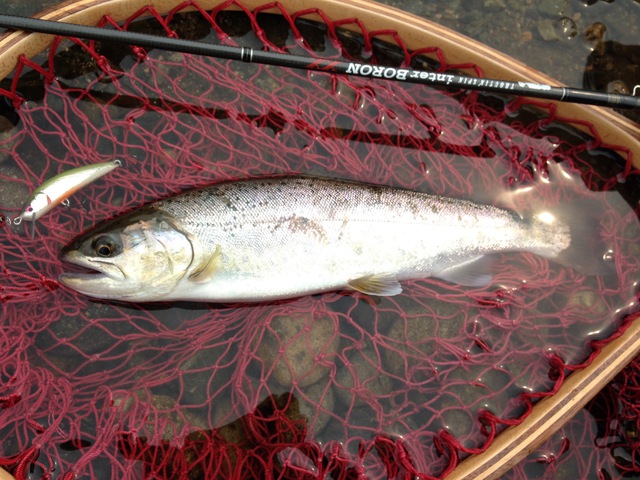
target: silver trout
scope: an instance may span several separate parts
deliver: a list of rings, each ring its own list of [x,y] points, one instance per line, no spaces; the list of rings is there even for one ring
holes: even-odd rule
[[[92,271],[63,273],[60,277],[60,283],[91,297],[133,302],[186,300],[212,302],[255,302],[282,299],[335,290],[353,290],[372,295],[396,295],[402,291],[401,281],[433,276],[462,285],[483,286],[492,281],[488,256],[499,252],[525,251],[601,274],[602,254],[592,262],[593,252],[583,251],[581,242],[573,242],[571,225],[547,211],[525,217],[498,207],[395,188],[324,179],[296,178],[256,179],[225,183],[189,192],[161,201],[106,222],[83,235],[63,250],[61,259]]]

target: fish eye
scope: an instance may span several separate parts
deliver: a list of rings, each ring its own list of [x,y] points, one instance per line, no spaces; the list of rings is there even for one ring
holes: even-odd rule
[[[116,255],[118,252],[118,245],[116,241],[111,237],[107,236],[99,236],[93,243],[92,247],[94,251],[98,256],[103,257],[110,257]]]

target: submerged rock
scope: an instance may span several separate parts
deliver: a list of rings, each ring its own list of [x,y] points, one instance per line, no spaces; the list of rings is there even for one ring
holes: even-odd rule
[[[542,0],[537,4],[537,8],[539,12],[546,15],[551,16],[565,15],[567,13],[569,6],[569,0]]]
[[[305,388],[300,388],[293,394],[297,402],[298,410],[301,417],[305,418],[308,430],[316,436],[327,426],[333,417],[335,403],[334,394],[331,388],[327,388],[327,385],[322,382],[318,382]]]
[[[635,86],[640,85],[640,45],[626,45],[613,41],[603,41],[604,31],[602,27],[591,26],[585,33],[585,38],[596,46],[588,57],[583,76],[583,86],[587,89],[601,91],[627,92],[632,93]],[[636,109],[625,109],[617,111],[636,122],[640,122],[640,112]]]
[[[545,41],[564,40],[569,40],[575,38],[578,34],[578,30],[574,21],[568,17],[562,17],[559,19],[543,19],[538,22],[537,26],[539,34]]]
[[[359,350],[354,350],[348,354],[344,365],[340,365],[337,374],[334,387],[335,395],[344,404],[350,407],[357,408],[369,403],[377,403],[377,398],[389,394],[392,389],[392,378],[382,371],[382,360],[375,349],[371,345]]]
[[[271,376],[281,385],[289,387],[293,384],[303,387],[310,385],[320,380],[330,372],[333,361],[333,356],[338,352],[340,345],[340,338],[338,334],[338,325],[335,317],[319,312],[311,314],[305,312],[288,315],[277,315],[271,318],[265,326],[262,335],[257,335],[254,339],[255,355],[260,358],[264,364],[266,372],[272,372]]]

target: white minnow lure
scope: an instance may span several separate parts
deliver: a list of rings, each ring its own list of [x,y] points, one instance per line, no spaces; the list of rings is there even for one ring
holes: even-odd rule
[[[110,172],[123,163],[117,159],[113,161],[88,165],[66,171],[44,182],[31,196],[28,200],[26,206],[20,215],[13,220],[14,224],[18,225],[24,220],[28,220],[34,222],[63,202],[71,195],[85,186]]]

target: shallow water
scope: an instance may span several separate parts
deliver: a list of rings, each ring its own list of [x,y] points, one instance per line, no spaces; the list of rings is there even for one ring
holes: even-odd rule
[[[444,430],[469,449],[484,442],[483,410],[507,420],[519,416],[527,404],[520,394],[551,389],[560,364],[580,364],[589,353],[588,341],[609,336],[627,312],[635,311],[640,252],[632,240],[638,237],[638,221],[621,200],[606,199],[608,218],[599,228],[614,252],[619,271],[608,277],[586,276],[530,254],[504,254],[496,261],[494,283],[485,289],[464,288],[434,280],[407,282],[403,296],[381,299],[335,293],[266,305],[234,307],[196,304],[136,306],[95,302],[59,287],[54,280],[64,268],[57,259],[58,249],[96,222],[182,190],[221,180],[277,173],[305,173],[386,184],[489,203],[502,202],[508,193],[518,211],[573,202],[586,206],[592,190],[613,189],[618,197],[637,205],[638,180],[622,150],[605,149],[583,134],[547,119],[546,114],[492,95],[448,94],[423,87],[344,79],[151,51],[144,60],[109,51],[113,69],[108,75],[73,47],[64,54],[75,62],[58,64],[58,81],[46,86],[34,75],[19,87],[28,100],[20,109],[18,126],[3,133],[0,166],[3,211],[13,217],[30,191],[55,173],[86,162],[122,157],[124,166],[73,197],[70,208],[60,207],[37,224],[37,237],[29,239],[23,226],[4,225],[2,311],[4,350],[15,353],[2,375],[22,387],[23,400],[12,407],[17,420],[35,406],[46,433],[7,424],[3,456],[18,453],[32,434],[52,443],[41,451],[41,462],[67,466],[72,452],[113,445],[114,437],[125,432],[152,445],[180,445],[200,430],[214,430],[246,455],[258,442],[289,441],[290,447],[270,452],[278,465],[296,465],[303,470],[317,469],[317,457],[301,448],[301,444],[336,450],[348,468],[359,468],[372,478],[384,475],[386,465],[372,445],[381,438],[405,449],[415,469],[437,475],[446,467],[451,455],[438,439]],[[286,412],[281,428],[266,435],[257,420],[279,408]],[[230,20],[239,44],[255,46],[257,39]],[[103,454],[83,468],[93,469],[109,456]],[[302,434],[286,422],[303,420]],[[88,443],[77,448],[68,442],[79,437]],[[513,193],[534,186],[530,196]],[[124,463],[126,447],[114,456]],[[63,402],[46,404],[55,393]],[[9,349],[14,338],[20,339],[18,349]],[[273,40],[286,44],[289,34]]]

